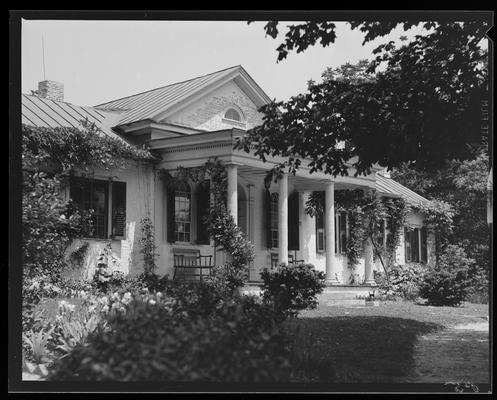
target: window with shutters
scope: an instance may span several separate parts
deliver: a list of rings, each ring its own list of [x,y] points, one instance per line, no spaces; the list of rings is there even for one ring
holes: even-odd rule
[[[406,227],[404,232],[405,250],[405,258],[406,262],[418,262],[427,263],[427,232],[425,227],[421,228],[413,228],[409,229]]]
[[[116,182],[94,179],[81,178],[72,178],[70,184],[70,198],[77,209],[88,212],[92,211],[91,225],[86,228],[86,236],[90,238],[119,238],[125,236],[126,218],[126,183],[122,182]]]

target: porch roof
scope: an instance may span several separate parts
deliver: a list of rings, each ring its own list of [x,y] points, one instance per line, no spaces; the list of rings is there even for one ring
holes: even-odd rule
[[[423,197],[399,183],[394,180],[393,179],[383,175],[381,172],[376,172],[376,189],[378,192],[387,196],[401,197],[405,199],[408,203],[416,205],[419,204],[426,204],[430,202],[429,200]]]

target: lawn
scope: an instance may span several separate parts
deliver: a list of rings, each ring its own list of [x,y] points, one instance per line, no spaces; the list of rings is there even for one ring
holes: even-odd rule
[[[305,311],[296,319],[285,323],[285,328],[291,337],[292,361],[295,370],[294,379],[299,382],[359,382],[363,383],[402,382],[414,367],[413,356],[415,344],[420,336],[432,332],[441,331],[451,326],[483,321],[488,314],[488,305],[466,303],[459,307],[434,307],[401,301],[397,302],[381,302],[378,307],[349,308],[337,306],[322,306],[315,310]]]

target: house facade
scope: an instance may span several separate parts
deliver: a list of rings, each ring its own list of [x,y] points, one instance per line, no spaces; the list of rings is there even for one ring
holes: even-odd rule
[[[311,173],[305,161],[295,175],[285,175],[267,188],[263,182],[267,171],[283,160],[276,157],[263,162],[253,154],[233,149],[234,143],[244,132],[262,123],[262,115],[256,110],[271,100],[240,65],[222,71],[90,107],[82,107],[63,102],[55,84],[54,95],[33,96],[23,95],[22,113],[23,123],[38,126],[78,126],[80,120],[87,118],[98,126],[102,132],[136,146],[146,144],[160,156],[160,161],[154,165],[128,161],[125,168],[113,171],[96,170],[92,180],[74,180],[64,194],[81,207],[96,210],[95,228],[90,237],[72,244],[69,253],[88,243],[84,262],[67,273],[72,276],[92,277],[99,253],[110,244],[114,268],[135,276],[143,270],[139,244],[142,218],[149,216],[154,223],[159,267],[156,273],[173,275],[174,254],[198,252],[203,255],[212,255],[215,265],[223,263],[227,257],[222,250],[214,248],[207,236],[203,219],[209,205],[209,188],[188,181],[182,182],[171,188],[160,177],[160,170],[173,172],[179,167],[198,167],[215,157],[226,165],[228,177],[228,210],[255,247],[255,259],[250,266],[250,281],[258,281],[260,269],[276,263],[304,260],[324,272],[330,284],[373,283],[373,272],[382,268],[374,262],[371,243],[366,246],[365,256],[354,269],[349,268],[345,252],[349,230],[347,215],[335,209],[334,192],[343,189],[375,189],[380,196],[402,197],[413,204],[428,201],[395,181],[378,167],[370,175],[354,177],[352,165],[346,177],[333,177],[320,172]],[[401,233],[401,243],[396,252],[397,263],[434,261],[433,236],[424,227],[423,214],[410,213],[407,223],[415,229]],[[305,213],[305,204],[312,191],[325,191],[325,210],[323,215],[314,218]]]

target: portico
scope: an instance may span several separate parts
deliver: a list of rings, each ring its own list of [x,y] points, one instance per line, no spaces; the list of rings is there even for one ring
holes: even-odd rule
[[[243,132],[236,129],[232,129],[171,138],[152,140],[150,146],[163,154],[163,161],[159,167],[172,171],[180,166],[185,168],[202,166],[210,158],[218,158],[226,166],[227,178],[227,209],[235,221],[239,221],[239,210],[243,210],[244,228],[245,232],[256,247],[256,258],[252,266],[252,278],[257,279],[260,268],[269,267],[277,256],[277,262],[287,264],[295,258],[309,263],[321,265],[328,284],[340,284],[343,276],[343,256],[335,252],[335,229],[336,223],[334,197],[335,190],[346,188],[374,187],[374,180],[370,177],[355,178],[351,176],[334,178],[320,172],[310,173],[308,168],[302,166],[295,175],[284,173],[268,187],[264,187],[264,178],[269,170],[280,161],[277,157],[263,162],[254,155],[233,149],[234,142]],[[305,213],[305,203],[312,191],[325,191],[324,228],[325,250],[320,253],[316,252],[316,220]],[[295,195],[298,203],[297,216],[293,210],[289,215],[289,195]],[[240,189],[249,194],[247,201],[240,203],[239,195]],[[181,242],[182,246],[196,246],[193,240],[191,244]],[[298,235],[292,241],[289,246],[290,235]],[[293,224],[290,228],[289,222]]]

